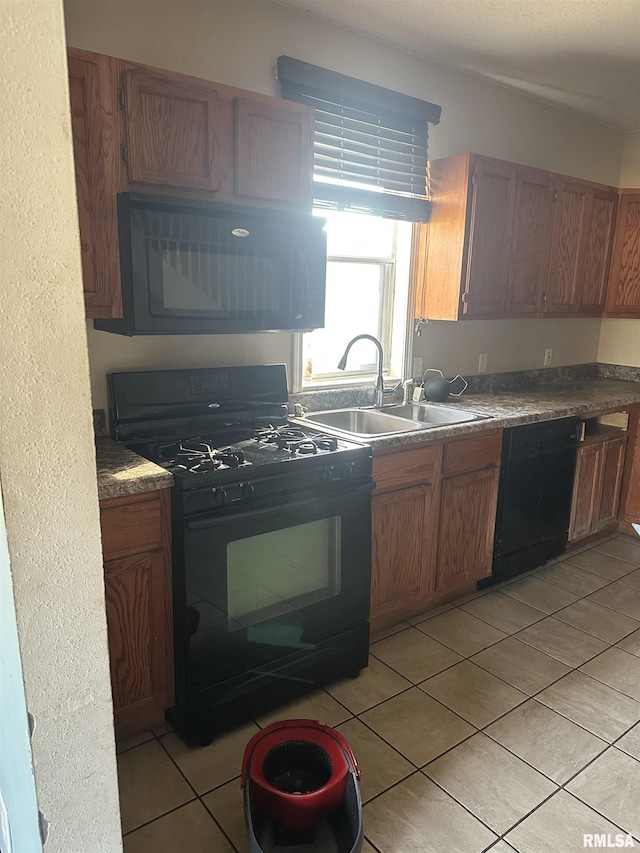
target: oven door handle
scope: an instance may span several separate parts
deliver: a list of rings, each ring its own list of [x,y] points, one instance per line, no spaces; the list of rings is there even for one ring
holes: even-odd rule
[[[260,509],[247,511],[240,509],[228,515],[215,514],[186,520],[185,525],[188,530],[197,530],[237,523],[238,519],[247,520],[260,517],[271,512],[281,512],[285,510],[292,510],[315,504],[323,496],[316,494],[306,499],[292,503],[266,506]],[[348,488],[326,496],[334,498],[353,497],[372,492],[375,487],[375,483],[370,481],[355,488]]]

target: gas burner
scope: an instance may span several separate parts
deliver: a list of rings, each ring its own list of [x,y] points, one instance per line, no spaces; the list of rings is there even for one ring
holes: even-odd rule
[[[159,447],[158,454],[169,470],[183,470],[193,473],[208,473],[218,470],[233,469],[252,464],[245,460],[244,451],[227,448],[216,448],[207,442],[196,440],[190,440]]]
[[[300,427],[288,425],[275,428],[271,426],[265,429],[257,430],[254,436],[255,440],[261,443],[275,444],[279,449],[286,450],[293,454],[308,455],[316,454],[320,451],[335,451],[338,447],[338,442],[335,437],[324,434],[308,434]]]

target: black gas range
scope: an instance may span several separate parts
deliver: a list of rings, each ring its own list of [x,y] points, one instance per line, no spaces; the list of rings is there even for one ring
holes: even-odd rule
[[[172,508],[176,705],[169,717],[188,743],[207,743],[219,732],[339,677],[354,675],[367,664],[369,639],[371,449],[288,423],[288,397],[285,365],[257,366],[110,374],[109,384],[112,437],[170,471],[174,477]]]

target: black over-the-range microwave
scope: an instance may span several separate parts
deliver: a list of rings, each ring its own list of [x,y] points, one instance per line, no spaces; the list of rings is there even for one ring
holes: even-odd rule
[[[325,220],[306,213],[296,214],[129,193],[118,195],[118,209],[123,318],[94,320],[95,328],[125,335],[264,332],[269,331],[307,331],[324,326],[326,267],[326,247]]]

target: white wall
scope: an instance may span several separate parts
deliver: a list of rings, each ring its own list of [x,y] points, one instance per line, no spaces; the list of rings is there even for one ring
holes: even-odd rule
[[[286,54],[441,104],[443,108],[442,122],[430,131],[430,154],[434,158],[471,151],[614,185],[618,184],[624,134],[475,77],[425,60],[417,56],[293,10],[261,0],[104,0],[65,0],[67,39],[71,45],[191,74],[276,96],[275,63],[279,55]],[[88,335],[94,404],[104,405],[104,372],[122,366],[150,368],[172,362],[173,366],[189,366],[202,357],[201,364],[238,363],[251,357],[267,363],[289,358],[290,336],[261,336],[252,343],[239,339],[202,341],[174,340],[168,345],[161,339],[133,342],[90,330]],[[489,337],[489,365],[540,367],[539,347],[554,346],[554,364],[578,362],[578,353],[586,353],[594,361],[598,346],[599,324],[569,320],[554,322],[554,331],[541,320],[526,324],[528,345],[524,351],[510,323],[482,324]],[[452,365],[477,365],[477,348],[473,337],[485,334],[480,326],[472,333],[473,322],[438,332],[438,361],[449,373]],[[417,353],[432,361],[426,335],[417,344]]]
[[[0,219],[3,231],[0,271],[0,465],[18,632],[27,705],[36,720],[32,743],[38,803],[50,825],[46,853],[116,853],[121,847],[95,464],[84,317],[61,0],[0,0],[0,113],[2,120]]]
[[[598,361],[640,367],[640,320],[624,319],[603,319],[601,326],[598,354]],[[640,132],[626,134],[625,139],[619,186],[623,188],[640,188]]]

